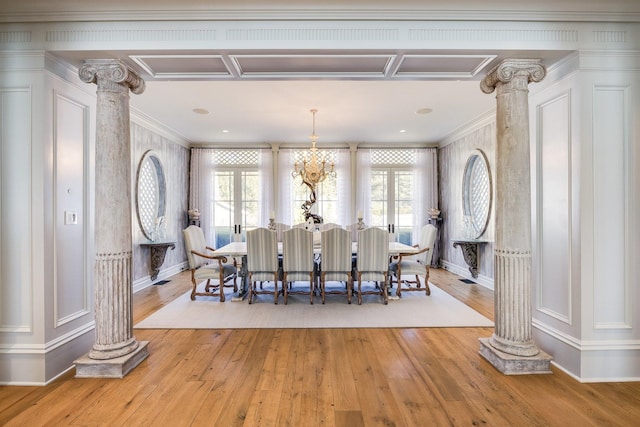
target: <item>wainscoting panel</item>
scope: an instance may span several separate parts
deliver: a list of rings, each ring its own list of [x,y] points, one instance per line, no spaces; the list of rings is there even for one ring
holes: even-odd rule
[[[603,86],[595,85],[593,91],[593,149],[594,253],[593,273],[594,293],[594,329],[620,329],[631,328],[631,304],[630,283],[627,273],[628,226],[627,203],[629,199],[630,171],[628,166],[631,153],[629,144],[628,97],[629,88],[625,86]]]
[[[87,193],[87,175],[84,170],[88,162],[88,155],[85,149],[88,145],[89,107],[55,92],[54,93],[54,156],[55,204],[54,208],[56,269],[54,285],[54,321],[56,327],[89,313],[90,307],[88,276],[87,269],[92,267],[87,256],[88,212],[85,205]]]
[[[32,92],[30,86],[16,88],[0,88],[0,239],[1,243],[0,256],[0,332],[33,332],[32,283],[32,221],[31,196],[32,192],[31,171],[31,102]]]
[[[566,323],[571,324],[571,292],[572,287],[571,268],[571,238],[572,232],[571,213],[572,209],[571,190],[572,161],[571,148],[571,92],[566,92],[538,106],[537,112],[539,141],[537,147],[537,199],[538,231],[535,239],[537,255],[534,259],[535,278],[537,275],[538,298],[537,309]]]

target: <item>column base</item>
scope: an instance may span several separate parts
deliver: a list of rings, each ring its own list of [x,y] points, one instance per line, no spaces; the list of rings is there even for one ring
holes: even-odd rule
[[[518,356],[505,353],[492,347],[489,342],[490,338],[480,338],[480,354],[499,371],[506,375],[544,374],[551,374],[550,364],[552,357],[542,351],[533,356]]]
[[[76,368],[76,378],[122,378],[126,375],[145,359],[148,357],[148,341],[139,341],[139,345],[136,350],[123,356],[111,359],[103,360],[92,359],[87,354],[74,361]]]

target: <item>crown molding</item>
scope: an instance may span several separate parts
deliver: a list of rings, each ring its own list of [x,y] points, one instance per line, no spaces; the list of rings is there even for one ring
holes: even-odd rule
[[[257,9],[250,10],[239,9],[229,9],[225,10],[133,10],[127,11],[115,10],[73,11],[42,11],[6,12],[0,13],[0,23],[72,22],[144,21],[234,21],[238,20],[265,21],[281,20],[286,21],[296,20],[311,21],[325,20],[336,21],[387,21],[391,20],[406,21],[508,21],[523,22],[527,21],[546,22],[597,22],[636,23],[640,22],[640,12],[541,11],[529,10],[516,11],[510,10],[436,10],[414,9],[395,10],[373,9]]]

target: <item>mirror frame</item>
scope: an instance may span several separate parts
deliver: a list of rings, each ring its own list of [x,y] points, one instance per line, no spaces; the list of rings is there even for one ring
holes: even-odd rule
[[[474,233],[472,238],[477,239],[485,233],[491,216],[491,210],[493,202],[493,188],[491,172],[487,158],[483,151],[479,149],[475,149],[471,153],[468,158],[464,169],[462,198],[463,206],[463,215],[471,217],[471,226]],[[471,196],[474,193],[472,177],[479,166],[483,166],[487,176],[486,180],[488,200],[488,205],[485,218],[478,218],[474,207],[473,200]]]
[[[166,208],[166,183],[163,166],[157,154],[152,150],[147,150],[142,156],[137,168],[136,177],[136,196],[135,198],[138,223],[143,234],[149,241],[154,241],[158,238],[154,234],[154,230],[150,230],[145,227],[142,213],[140,208],[141,194],[141,172],[147,163],[150,163],[155,173],[154,191],[155,205],[157,209],[153,217],[154,223],[157,219],[165,216]]]

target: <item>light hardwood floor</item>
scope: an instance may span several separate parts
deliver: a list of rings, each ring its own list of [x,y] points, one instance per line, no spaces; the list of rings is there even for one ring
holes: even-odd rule
[[[0,387],[0,425],[14,426],[118,426],[122,425],[187,426],[398,426],[480,425],[497,426],[635,426],[640,422],[640,383],[615,383],[581,384],[554,367],[552,375],[503,376],[478,354],[478,338],[492,335],[492,328],[426,328],[422,329],[307,329],[231,330],[134,330],[138,340],[149,340],[150,357],[123,379],[75,379],[72,372],[45,387]],[[493,293],[478,285],[465,285],[454,275],[443,270],[432,270],[432,282],[489,318],[493,317]],[[189,289],[188,273],[181,273],[165,285],[147,288],[134,296],[134,321],[138,322]]]

